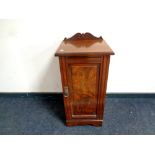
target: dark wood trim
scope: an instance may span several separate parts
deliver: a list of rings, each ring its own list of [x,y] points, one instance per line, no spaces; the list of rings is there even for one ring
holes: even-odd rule
[[[90,33],[88,32],[84,33],[77,33],[71,37],[69,38],[64,38],[64,41],[69,41],[82,40],[102,40],[104,39],[100,36],[101,37],[96,37]]]
[[[73,119],[75,120],[66,120],[67,127],[68,126],[72,126],[83,125],[87,125],[85,124],[89,125],[98,126],[96,127],[101,126],[102,126],[102,124],[103,120],[101,120],[93,119],[95,120],[91,119],[75,119],[77,120]]]

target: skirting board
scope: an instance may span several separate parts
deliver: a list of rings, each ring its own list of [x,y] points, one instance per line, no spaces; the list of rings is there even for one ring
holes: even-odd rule
[[[63,98],[63,94],[59,92],[54,92],[56,93],[52,92],[0,92],[0,97],[19,97],[24,98],[24,97],[28,98],[29,97],[46,97],[46,98],[48,97],[52,99],[61,99]],[[155,98],[155,93],[107,93],[106,96],[106,98]]]

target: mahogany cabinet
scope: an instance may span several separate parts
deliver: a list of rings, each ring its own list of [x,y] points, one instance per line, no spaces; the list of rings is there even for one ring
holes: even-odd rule
[[[60,68],[61,74],[62,84],[64,99],[64,103],[66,118],[66,122],[67,126],[80,125],[93,125],[98,126],[102,125],[104,108],[104,103],[106,92],[107,81],[110,56],[114,54],[110,47],[107,44],[101,37],[96,37],[89,33],[82,34],[78,33],[70,38],[65,38],[60,45],[56,51],[55,56],[59,56]]]

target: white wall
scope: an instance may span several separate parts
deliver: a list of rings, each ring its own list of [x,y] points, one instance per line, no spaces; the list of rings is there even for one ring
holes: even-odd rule
[[[102,35],[115,52],[115,56],[112,56],[110,66],[107,92],[155,92],[155,53],[155,24],[154,19],[155,12],[153,0],[102,0],[79,0],[75,1],[71,0],[41,1],[10,1],[6,0],[6,4],[0,5],[0,15],[3,11],[3,19],[0,20],[0,92],[61,92],[61,84],[58,59],[54,57],[55,50],[64,37],[69,37],[78,32],[90,32],[95,35],[98,36]]]

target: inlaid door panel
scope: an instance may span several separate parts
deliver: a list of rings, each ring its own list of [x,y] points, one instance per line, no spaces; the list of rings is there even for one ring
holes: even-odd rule
[[[80,64],[79,62],[75,60],[75,63],[73,60],[67,63],[68,84],[69,90],[69,100],[71,108],[71,113],[72,118],[96,118],[97,116],[97,109],[98,101],[99,87],[100,63],[97,63],[92,60],[92,64],[89,59],[89,61],[89,63],[85,63],[88,59],[83,59],[85,58],[81,59]]]

